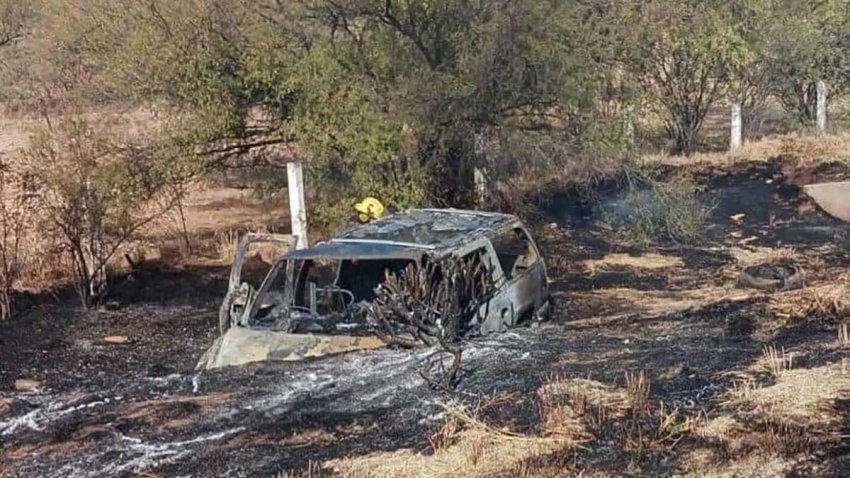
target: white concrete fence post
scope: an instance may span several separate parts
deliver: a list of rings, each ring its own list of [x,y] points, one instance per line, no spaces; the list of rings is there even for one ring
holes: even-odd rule
[[[479,204],[483,204],[486,198],[486,193],[487,189],[486,178],[484,172],[481,168],[474,168],[474,181],[476,193],[476,197]]]
[[[483,205],[486,199],[488,189],[487,180],[487,173],[486,166],[480,166],[485,158],[485,141],[483,133],[477,132],[474,137],[474,152],[479,166],[475,167],[473,173],[474,184],[476,195],[476,199],[479,205]]]
[[[305,190],[303,178],[303,167],[302,163],[292,162],[287,164],[287,169],[288,179],[287,186],[289,194],[289,199],[292,230],[292,234],[297,237],[296,249],[302,249],[308,247],[307,228],[307,215],[305,195]]]
[[[742,109],[740,103],[736,103],[731,106],[731,119],[730,142],[730,150],[735,151],[741,148],[743,144],[743,128]]]
[[[817,82],[817,130],[819,134],[825,134],[827,129],[827,112],[828,92],[826,83],[822,80]]]
[[[633,105],[628,105],[625,111],[623,129],[624,142],[623,146],[628,153],[634,150],[635,142],[634,108]]]

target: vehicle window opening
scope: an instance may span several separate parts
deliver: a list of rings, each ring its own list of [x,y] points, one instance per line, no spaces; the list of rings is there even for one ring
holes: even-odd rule
[[[328,259],[305,260],[297,270],[297,280],[295,288],[295,306],[305,310],[315,310],[318,315],[326,315],[345,311],[345,303],[341,301],[338,294],[333,293],[337,272],[339,268],[339,261]],[[316,292],[311,295],[311,288]]]
[[[341,262],[338,278],[336,283],[338,287],[351,291],[354,302],[372,301],[376,298],[375,289],[384,283],[388,274],[398,274],[415,261],[409,260],[393,260],[347,260]]]
[[[273,323],[279,319],[279,312],[288,307],[289,301],[287,287],[287,277],[290,264],[285,262],[278,265],[268,273],[274,276],[268,278],[272,281],[262,298],[256,312],[252,318],[257,324],[269,324]]]
[[[296,286],[295,305],[308,310],[314,305],[317,315],[323,315],[345,312],[352,303],[375,300],[375,288],[384,283],[388,273],[397,274],[414,261],[410,260],[388,259],[390,260],[311,260],[305,261],[298,275]],[[311,304],[311,287],[315,288],[316,304]]]
[[[530,268],[538,259],[537,254],[530,240],[524,231],[519,228],[515,228],[496,239],[493,244],[497,257],[507,279],[510,279]]]
[[[467,330],[473,324],[478,324],[480,321],[478,305],[485,301],[492,288],[492,271],[490,266],[489,255],[488,251],[484,247],[473,251],[462,257],[463,267],[472,272],[473,274],[465,289],[460,292],[459,300],[461,304],[469,304],[474,306],[467,309],[461,319],[460,325],[462,330]]]

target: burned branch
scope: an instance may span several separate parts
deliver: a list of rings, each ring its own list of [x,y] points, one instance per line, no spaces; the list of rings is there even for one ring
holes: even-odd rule
[[[27,260],[27,252],[22,244],[25,233],[25,226],[30,216],[29,208],[32,201],[32,195],[26,190],[23,179],[20,175],[11,169],[9,165],[0,160],[0,321],[10,318],[12,314],[12,299],[13,291],[20,279]]]
[[[434,374],[441,378],[431,382],[447,388],[453,384],[461,365],[462,347],[461,338],[476,333],[481,322],[480,309],[494,291],[492,276],[485,262],[476,255],[469,258],[452,257],[418,266],[412,264],[397,274],[387,273],[386,280],[376,291],[376,298],[370,309],[370,321],[378,336],[387,343],[404,347],[413,347],[421,344],[440,347],[439,351],[429,357],[429,370],[439,369]],[[452,355],[452,364],[447,370],[443,364],[445,354]]]

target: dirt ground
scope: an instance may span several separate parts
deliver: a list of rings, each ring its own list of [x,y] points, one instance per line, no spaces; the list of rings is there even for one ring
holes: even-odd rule
[[[465,349],[460,385],[452,392],[430,388],[418,372],[429,351],[378,350],[294,363],[270,363],[210,372],[193,372],[194,362],[216,334],[216,310],[225,286],[226,268],[208,265],[138,272],[115,289],[113,308],[82,312],[65,302],[48,302],[0,328],[0,476],[147,476],[547,476],[850,476],[850,377],[846,369],[850,344],[840,339],[842,277],[850,267],[849,225],[829,218],[800,196],[797,182],[850,177],[850,171],[840,163],[803,169],[791,161],[700,168],[692,173],[705,188],[703,200],[712,206],[703,245],[639,250],[624,244],[611,228],[599,220],[598,204],[619,200],[614,192],[590,203],[566,192],[545,204],[537,235],[548,264],[556,308],[551,323],[472,341]],[[805,289],[775,293],[736,288],[737,277],[745,266],[778,260],[791,261],[805,271]],[[19,377],[39,381],[36,391],[11,390]],[[107,336],[127,336],[126,344],[107,343]]]

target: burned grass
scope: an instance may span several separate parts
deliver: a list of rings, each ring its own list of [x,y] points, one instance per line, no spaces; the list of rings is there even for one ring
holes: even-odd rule
[[[121,309],[83,318],[60,308],[17,329],[2,326],[0,355],[5,381],[29,375],[44,382],[42,393],[0,392],[0,460],[11,461],[10,475],[136,476],[233,475],[288,476],[564,476],[775,476],[785,474],[846,476],[850,470],[846,423],[850,420],[845,348],[833,293],[839,285],[836,272],[850,266],[850,255],[834,240],[849,229],[815,210],[799,211],[802,201],[783,177],[783,165],[766,162],[758,167],[710,178],[707,193],[718,201],[705,232],[711,243],[698,247],[636,249],[618,242],[607,229],[583,218],[581,224],[553,215],[543,241],[556,298],[554,323],[471,341],[465,350],[458,388],[453,393],[430,389],[415,370],[419,352],[381,350],[297,363],[260,365],[195,374],[188,369],[215,331],[215,312],[225,274],[204,278],[188,269],[165,280],[157,273],[137,276],[137,286],[120,295]],[[779,293],[738,289],[735,276],[750,264],[790,260],[806,271],[807,288]],[[108,335],[127,335],[130,343],[106,346],[99,340]],[[75,348],[81,339],[91,340],[90,349]]]

